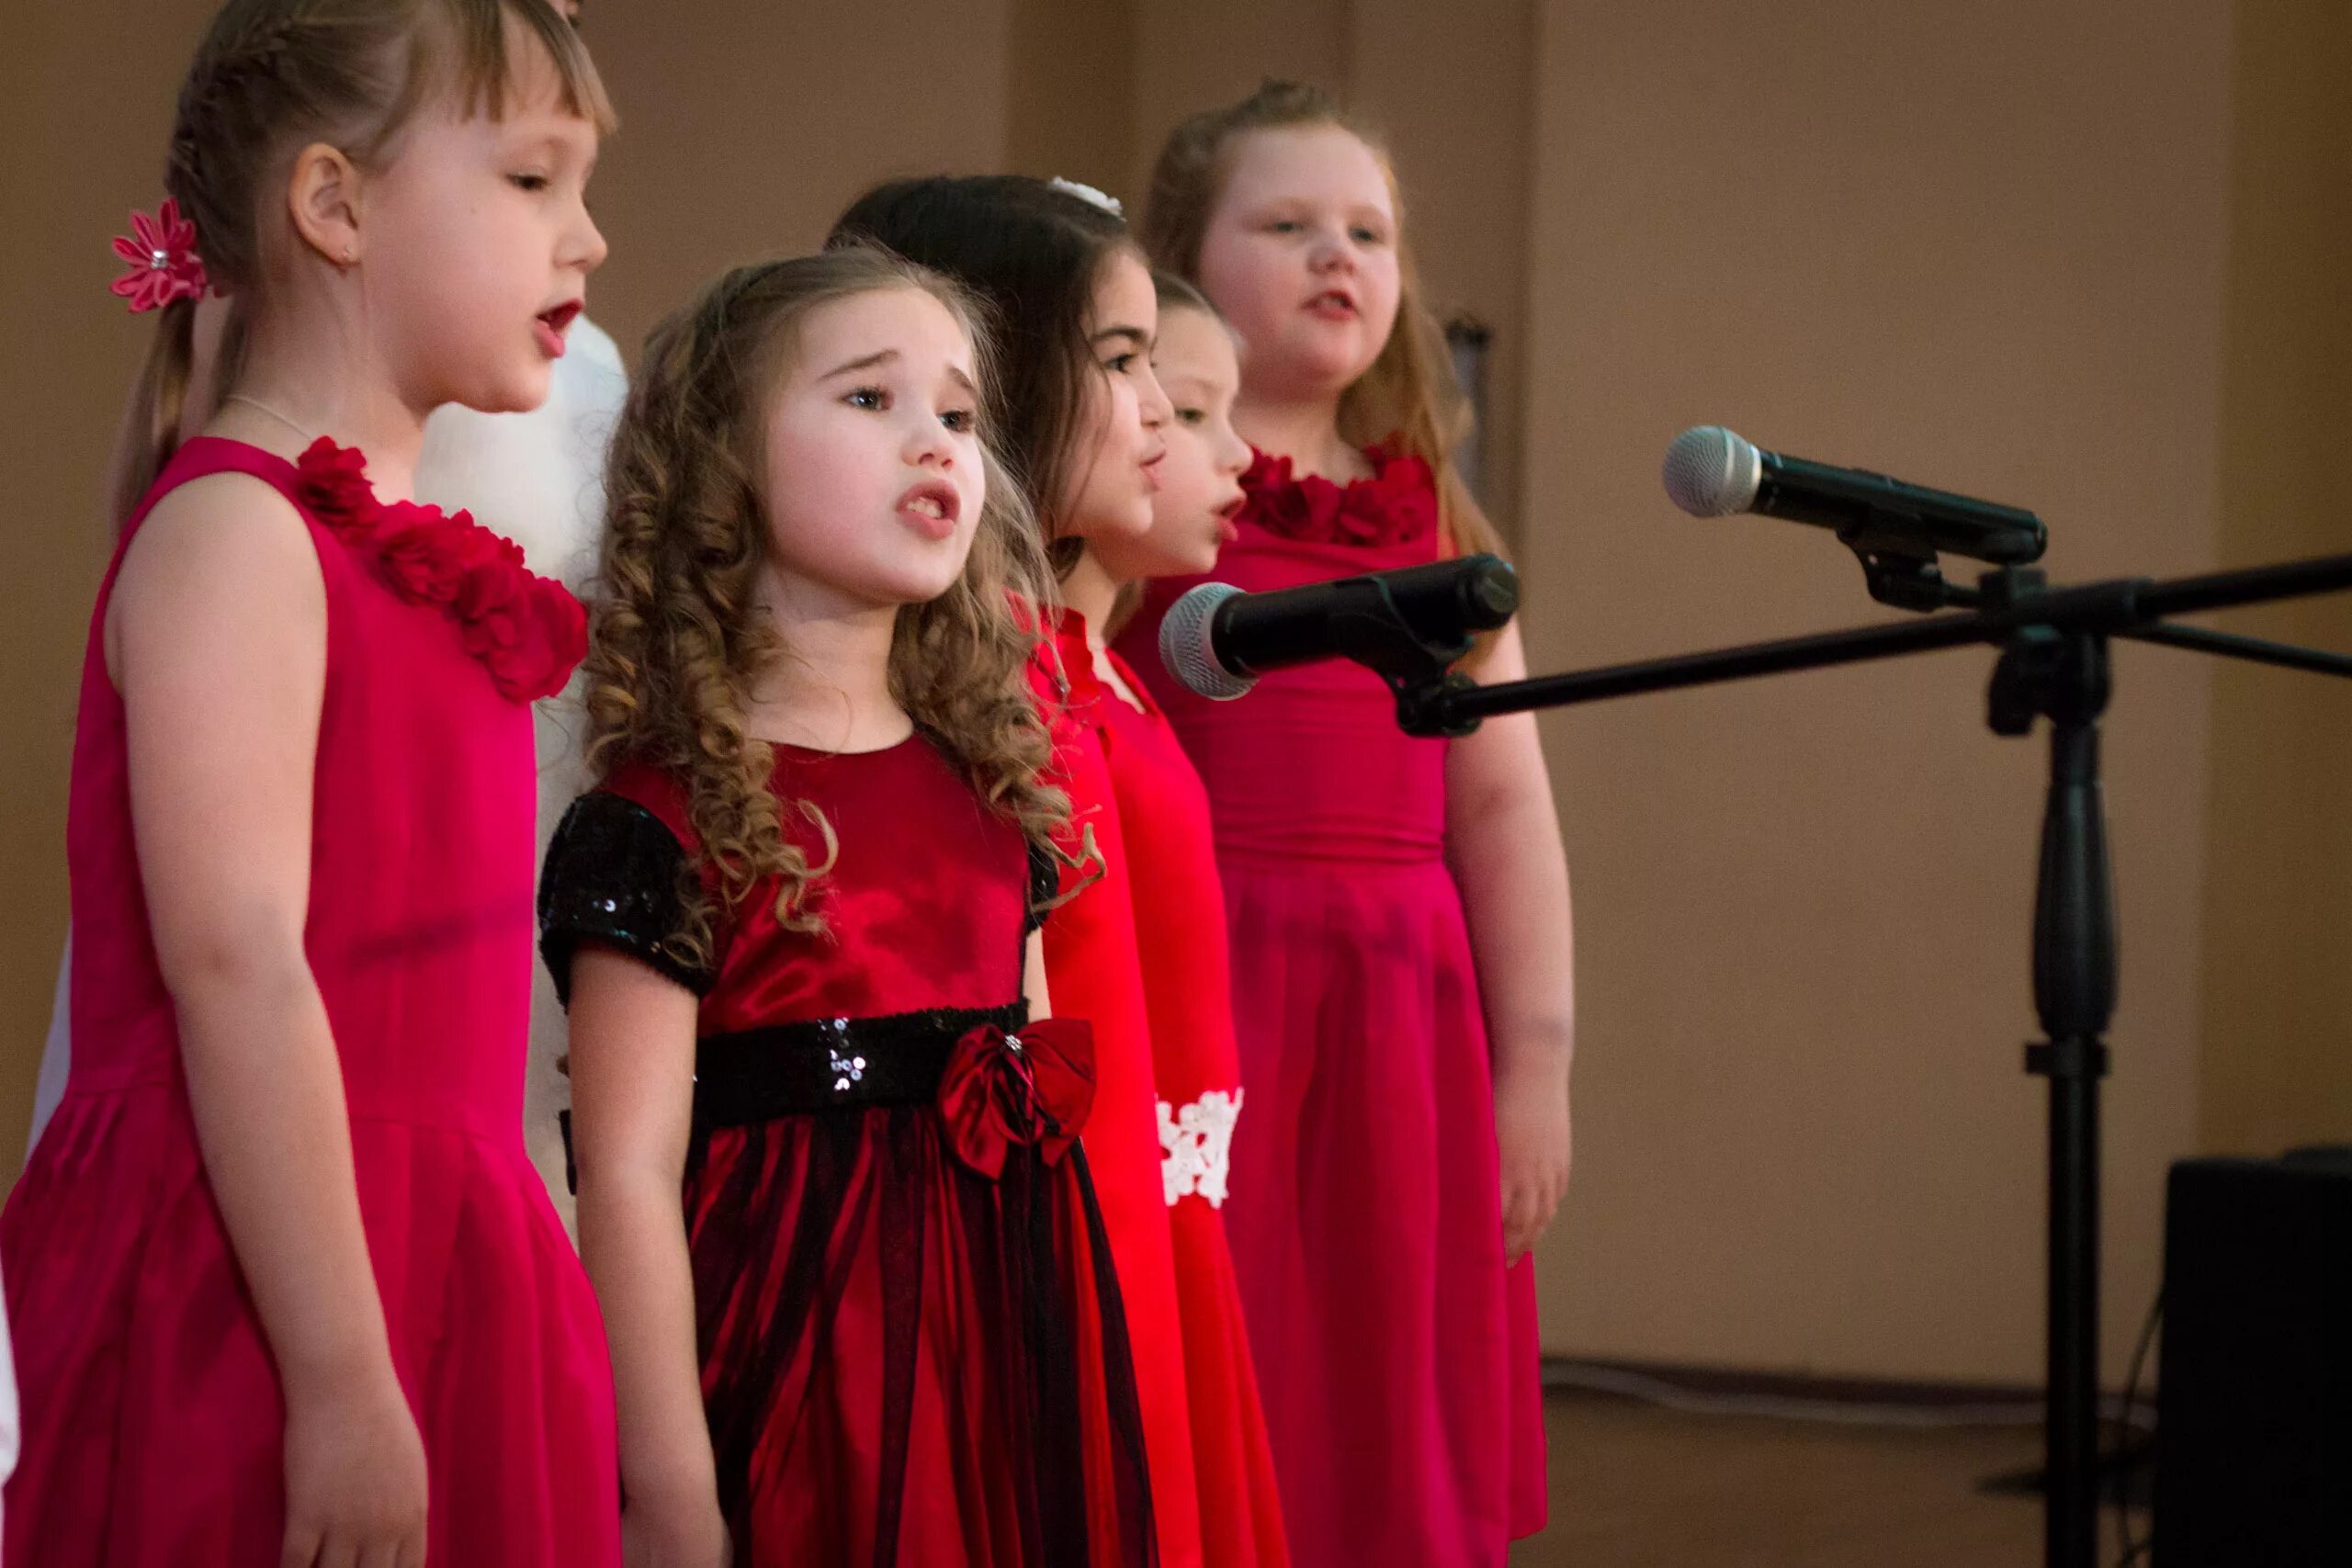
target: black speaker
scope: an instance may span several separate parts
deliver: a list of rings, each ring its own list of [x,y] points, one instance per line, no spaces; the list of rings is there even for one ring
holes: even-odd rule
[[[2344,1568],[2352,1562],[2352,1147],[2304,1150],[2277,1160],[2201,1159],[2175,1164],[2168,1184],[2154,1539],[2155,1568]]]

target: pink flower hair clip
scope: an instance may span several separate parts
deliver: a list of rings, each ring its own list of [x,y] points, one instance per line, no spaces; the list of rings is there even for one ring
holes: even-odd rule
[[[130,216],[135,237],[119,235],[112,240],[112,250],[131,268],[110,284],[110,292],[126,299],[130,312],[141,313],[161,308],[181,298],[198,299],[209,291],[209,278],[196,249],[197,232],[193,222],[181,217],[175,199],[166,197],[153,218],[134,209]]]

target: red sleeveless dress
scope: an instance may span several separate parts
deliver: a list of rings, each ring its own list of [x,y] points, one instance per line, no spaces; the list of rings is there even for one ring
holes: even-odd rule
[[[1022,987],[1031,911],[1051,895],[1053,867],[921,736],[879,751],[832,755],[777,745],[774,779],[786,831],[821,864],[825,838],[794,803],[813,803],[831,829],[835,858],[811,896],[825,931],[787,931],[775,917],[772,882],[724,911],[706,958],[680,947],[682,880],[696,842],[681,782],[662,770],[626,764],[572,807],[551,844],[541,886],[542,946],[560,992],[580,943],[622,952],[699,996],[693,1133],[683,1190],[704,1394],[720,1497],[739,1568],[1150,1568],[1153,1525],[1124,1313],[1088,1171],[1098,1109],[1088,1029],[1063,1016],[1029,1023]]]
[[[1186,1385],[1185,1343],[1157,1126],[1153,1046],[1133,903],[1133,864],[1100,734],[1083,710],[1084,693],[1093,685],[1083,619],[1065,611],[1032,665],[1033,685],[1052,723],[1055,749],[1054,783],[1069,792],[1077,828],[1091,836],[1102,874],[1052,911],[1043,929],[1048,981],[1055,1010],[1089,1020],[1095,1032],[1102,1089],[1086,1140],[1129,1316],[1161,1562],[1169,1568],[1218,1567],[1216,1558],[1204,1558],[1201,1513]]]
[[[1221,1210],[1229,1198],[1231,1141],[1245,1101],[1235,1043],[1224,898],[1216,863],[1207,795],[1165,716],[1130,667],[1114,653],[1113,663],[1146,705],[1140,712],[1083,671],[1073,674],[1072,711],[1094,724],[1114,788],[1133,877],[1134,916],[1151,1032],[1163,1188],[1174,1250],[1190,1420],[1199,1492],[1204,1562],[1224,1568],[1274,1568],[1288,1562],[1272,1459]]]
[[[202,437],[181,449],[123,531],[125,545],[158,497],[201,475],[237,471],[271,483],[304,513],[319,559],[327,602],[326,677],[316,751],[311,897],[304,940],[343,1066],[360,1207],[397,1370],[420,1427],[429,1464],[429,1561],[438,1568],[571,1568],[619,1563],[613,1393],[598,1308],[522,1142],[536,804],[530,700],[560,686],[584,646],[584,623],[571,595],[521,570],[519,551],[463,518],[373,499],[358,455],[321,441],[296,465],[242,443]],[[72,1075],[62,1101],[0,1219],[0,1254],[23,1393],[24,1455],[6,1498],[6,1560],[11,1568],[174,1568],[277,1563],[284,1527],[282,1398],[267,1347],[206,1177],[185,1086],[173,1007],[153,947],[130,818],[123,705],[105,668],[102,630],[121,547],[94,611],[82,682],[68,826],[74,929]]]
[[[1164,675],[1156,643],[1167,604],[1199,580],[1157,582],[1121,645],[1149,682],[1207,787],[1231,943],[1233,1002],[1246,1110],[1236,1128],[1226,1222],[1250,1334],[1295,1558],[1363,1568],[1498,1568],[1511,1539],[1540,1529],[1546,1508],[1532,1269],[1504,1267],[1491,1065],[1461,897],[1445,860],[1447,741],[1404,736],[1386,689],[1370,671],[1336,660],[1274,672],[1239,700],[1216,704]],[[1436,494],[1424,462],[1374,453],[1376,477],[1344,488],[1261,455],[1242,481],[1249,499],[1215,577],[1250,592],[1427,562],[1440,552]]]

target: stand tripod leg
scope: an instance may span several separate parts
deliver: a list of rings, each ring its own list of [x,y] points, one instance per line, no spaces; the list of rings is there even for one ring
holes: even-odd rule
[[[2107,1054],[2099,1038],[2112,1010],[2117,983],[2111,887],[2099,781],[2097,717],[2062,701],[2051,732],[2051,774],[2041,857],[2035,967],[2037,1008],[2051,1042],[2029,1066],[2050,1079],[2047,1382],[2048,1385],[2046,1562],[2091,1568],[2097,1556],[2099,1171],[2098,1089]],[[2080,664],[2069,675],[2088,673]]]
[[[2048,1040],[2027,1049],[2027,1070],[2049,1079],[2045,1562],[2052,1568],[2093,1568],[2097,1562],[2099,1181],[2098,1083],[2108,1066],[2102,1037],[2115,1005],[2118,966],[2112,894],[2098,769],[2098,719],[2109,695],[2107,644],[2096,636],[2028,632],[2010,645],[1995,673],[1992,705],[1993,728],[2004,734],[2025,734],[2037,716],[2051,720],[2050,777],[2039,866],[2033,965],[2036,1010]]]
[[[2054,1568],[2091,1568],[2097,1560],[2098,1309],[2098,1079],[2095,1061],[2104,1051],[2096,1042],[2076,1037],[2043,1047],[2052,1058],[2072,1058],[2069,1070],[2050,1066],[2047,1380],[2045,1562]]]

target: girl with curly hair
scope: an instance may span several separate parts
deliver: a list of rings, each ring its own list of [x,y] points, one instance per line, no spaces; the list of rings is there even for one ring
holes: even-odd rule
[[[601,787],[575,803],[551,848],[540,894],[544,954],[570,1006],[581,1247],[606,1313],[621,1416],[625,1540],[653,1562],[789,1562],[1101,1567],[1153,1562],[1148,1499],[1122,1305],[1079,1138],[1094,1095],[1086,1027],[1049,1018],[1037,924],[1057,885],[1068,799],[1046,781],[1049,735],[1023,676],[1034,640],[1015,609],[1050,587],[1024,503],[991,454],[987,345],[967,295],[936,275],[865,249],[738,268],[654,331],[615,438],[586,698]]]
[[[1156,897],[1136,881],[1135,828],[1122,819],[1103,714],[1130,692],[1102,647],[1101,618],[1080,615],[1070,592],[1099,541],[1136,538],[1151,527],[1171,409],[1150,365],[1159,315],[1153,280],[1114,201],[1090,187],[1017,175],[926,176],[885,183],[859,197],[835,225],[835,235],[872,243],[947,273],[982,296],[1003,321],[1008,453],[1035,506],[1037,527],[1063,588],[1033,675],[1056,725],[1056,772],[1103,854],[1106,874],[1056,910],[1044,933],[1047,973],[1057,997],[1095,1027],[1102,1087],[1088,1145],[1129,1311],[1160,1551],[1170,1568],[1254,1562],[1253,1544],[1238,1531],[1204,1536],[1204,1516],[1227,1517],[1239,1487],[1221,1447],[1229,1430],[1256,1424],[1254,1390],[1238,1412],[1221,1387],[1192,1388],[1181,1267],[1214,1287],[1230,1274],[1215,1215],[1195,1234],[1209,1256],[1180,1254],[1168,1201],[1157,1081],[1160,1042],[1154,1038],[1137,930],[1136,898]]]

